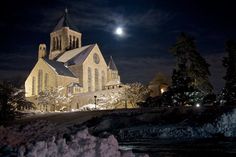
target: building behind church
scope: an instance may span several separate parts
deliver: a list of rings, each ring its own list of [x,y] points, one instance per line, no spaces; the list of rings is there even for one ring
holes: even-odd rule
[[[112,57],[111,56],[108,65],[107,64],[98,45],[96,44],[82,45],[82,33],[78,31],[76,27],[71,23],[67,10],[66,9],[64,14],[59,20],[57,24],[53,30],[50,34],[50,45],[49,52],[47,52],[47,48],[45,44],[40,44],[38,52],[38,60],[29,75],[25,82],[25,87],[26,97],[33,97],[38,96],[41,91],[50,90],[62,87],[63,92],[66,94],[72,94],[85,93],[97,91],[101,91],[107,89],[112,89],[120,86],[120,78],[119,73]]]

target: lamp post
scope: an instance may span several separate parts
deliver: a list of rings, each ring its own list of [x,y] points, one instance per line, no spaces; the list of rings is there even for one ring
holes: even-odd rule
[[[94,99],[95,104],[95,108],[96,110],[97,100],[97,96],[95,94]]]

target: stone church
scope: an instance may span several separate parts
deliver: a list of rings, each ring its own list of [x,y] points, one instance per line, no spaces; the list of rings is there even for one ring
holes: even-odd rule
[[[71,93],[70,94],[84,93],[116,88],[120,85],[120,77],[116,66],[111,56],[108,66],[97,44],[83,45],[82,47],[82,33],[78,31],[76,27],[72,24],[68,15],[68,11],[66,9],[64,15],[59,19],[57,24],[53,30],[50,34],[50,49],[48,54],[46,44],[40,44],[38,52],[38,60],[25,82],[25,87],[26,97],[30,97],[37,96],[40,92],[57,88],[62,88],[65,94]]]

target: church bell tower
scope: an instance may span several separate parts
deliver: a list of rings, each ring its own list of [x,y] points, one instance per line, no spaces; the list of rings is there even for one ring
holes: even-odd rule
[[[53,32],[50,33],[50,48],[49,59],[53,60],[56,59],[62,54],[66,51],[78,48],[82,47],[81,46],[81,39],[82,35],[77,29],[74,25],[72,25],[70,18],[68,15],[68,11],[66,8],[65,11],[63,15],[58,21],[58,22],[53,31]]]

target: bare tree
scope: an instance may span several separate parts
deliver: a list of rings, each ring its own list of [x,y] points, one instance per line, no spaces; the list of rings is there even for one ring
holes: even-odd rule
[[[134,107],[136,107],[138,102],[142,102],[146,100],[147,96],[148,98],[150,94],[150,90],[145,86],[140,83],[137,82],[135,83],[128,84],[125,88],[124,86],[124,91],[123,95],[124,99],[125,99]]]
[[[63,91],[64,88],[63,87],[59,87],[51,90],[47,90],[40,92],[38,99],[38,105],[40,105],[40,109],[42,110],[51,111],[67,109],[69,108],[69,105],[72,101],[73,95],[69,94],[65,94]]]

